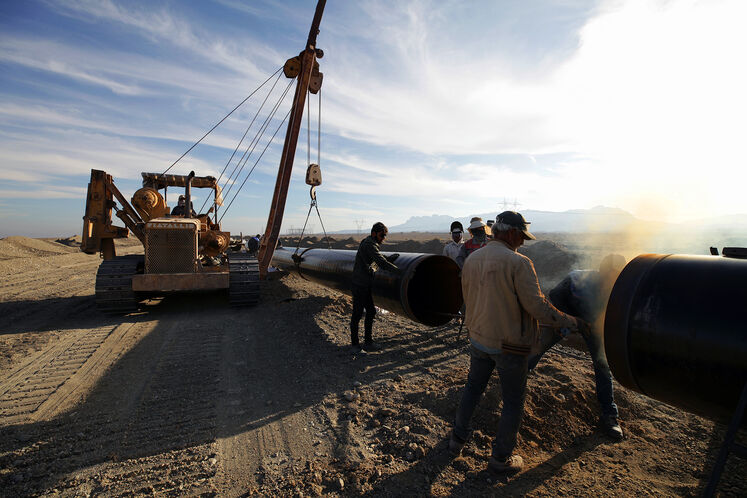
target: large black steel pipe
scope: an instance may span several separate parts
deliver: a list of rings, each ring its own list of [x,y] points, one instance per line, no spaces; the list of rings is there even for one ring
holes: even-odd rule
[[[402,272],[397,274],[384,270],[377,271],[373,285],[373,294],[376,305],[384,309],[407,317],[415,321],[431,326],[443,325],[452,319],[461,308],[463,303],[458,265],[448,257],[430,254],[414,253],[400,253],[395,262]],[[297,253],[301,260],[297,262],[293,257],[295,250],[279,247],[274,252],[272,264],[285,270],[298,272],[303,278],[350,295],[352,274],[356,254],[355,250],[310,249]],[[393,253],[384,252],[385,257]]]
[[[656,399],[706,417],[728,423],[735,411],[741,393],[747,379],[747,261],[709,256],[645,254],[637,257],[626,266],[615,283],[609,300],[605,318],[604,333],[606,354],[613,374],[622,385]]]

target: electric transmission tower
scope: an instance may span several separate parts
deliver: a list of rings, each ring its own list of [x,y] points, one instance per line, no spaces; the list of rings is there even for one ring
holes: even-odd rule
[[[365,220],[363,219],[355,219],[354,222],[356,224],[357,228],[357,234],[360,235],[365,224]]]

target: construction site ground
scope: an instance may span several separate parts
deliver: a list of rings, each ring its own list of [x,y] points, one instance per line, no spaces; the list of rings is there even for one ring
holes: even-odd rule
[[[381,349],[366,355],[352,355],[349,349],[350,298],[290,274],[265,283],[261,305],[247,309],[230,309],[223,295],[186,294],[147,301],[142,312],[112,317],[97,312],[93,294],[98,257],[80,253],[73,239],[59,241],[11,237],[0,240],[0,456],[0,496],[143,496],[241,496],[255,494],[266,496],[368,495],[377,496],[487,496],[500,494],[538,496],[695,496],[702,492],[726,428],[615,385],[625,439],[615,443],[600,433],[589,354],[572,344],[552,349],[529,379],[527,402],[516,452],[525,458],[525,470],[509,479],[487,473],[486,465],[501,406],[500,388],[494,377],[473,419],[474,433],[461,458],[450,458],[446,440],[469,366],[466,339],[456,322],[432,329],[388,312],[377,315],[374,332]],[[731,457],[719,487],[720,496],[747,496],[746,461]],[[557,275],[579,260],[548,241],[546,257],[557,262]],[[425,252],[437,243],[423,240],[390,245],[396,251]],[[137,240],[117,244],[120,255],[143,251]],[[541,278],[552,279],[554,274],[543,270]]]

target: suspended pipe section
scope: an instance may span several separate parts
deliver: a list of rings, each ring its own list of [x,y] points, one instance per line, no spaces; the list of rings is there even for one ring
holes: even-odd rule
[[[400,253],[395,262],[401,273],[397,274],[381,269],[375,273],[372,291],[375,304],[379,307],[429,326],[438,326],[448,323],[460,311],[463,302],[458,265],[448,257],[421,253]],[[352,274],[355,261],[356,251],[352,250],[320,249],[308,249],[297,254],[291,249],[279,247],[273,253],[272,264],[287,271],[298,273],[302,278],[339,291],[352,296]],[[396,253],[382,252],[386,257]]]
[[[604,330],[606,355],[613,374],[623,386],[685,410],[727,423],[735,411],[747,378],[747,260],[708,256],[644,254],[633,259],[624,269],[615,283],[607,307]]]

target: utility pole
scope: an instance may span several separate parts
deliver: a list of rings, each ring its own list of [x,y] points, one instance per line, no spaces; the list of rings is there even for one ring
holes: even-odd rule
[[[258,255],[260,278],[265,279],[277,242],[282,222],[294,158],[307,95],[311,91],[316,94],[321,86],[321,74],[318,70],[317,58],[323,57],[323,52],[316,48],[316,40],[326,0],[318,0],[314,16],[305,49],[299,56],[289,59],[284,66],[284,72],[287,77],[297,77],[298,80],[287,130],[265,234],[261,242]]]

